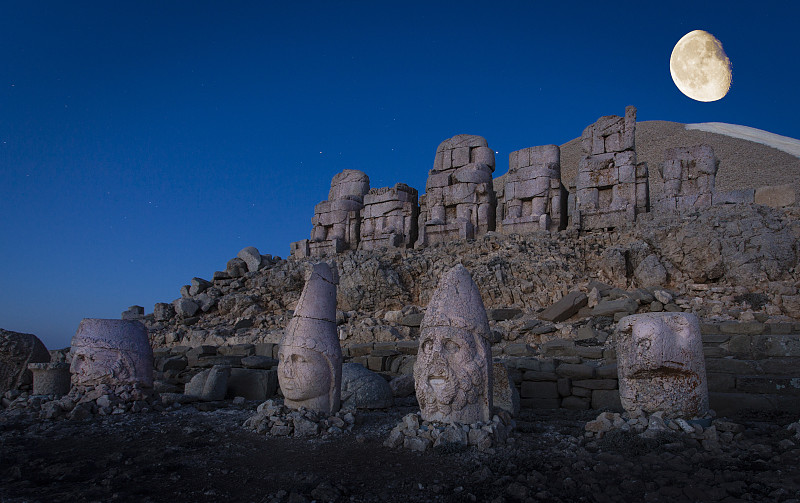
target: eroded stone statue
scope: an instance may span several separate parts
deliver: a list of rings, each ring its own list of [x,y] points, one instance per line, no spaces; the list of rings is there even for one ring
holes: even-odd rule
[[[98,319],[87,318],[82,320],[76,333],[71,342],[72,363],[70,367],[72,386],[83,386],[137,384],[150,389],[153,385],[153,353],[149,344],[147,330],[140,321],[132,320]]]
[[[285,334],[280,342],[278,372],[279,386],[285,398],[285,405],[291,408],[297,409],[304,407],[310,410],[332,414],[340,409],[342,362],[342,354],[336,327],[336,285],[330,267],[323,262],[313,266],[295,310],[294,316],[288,323]]]
[[[490,420],[492,409],[492,381],[491,348],[488,338],[490,333],[486,312],[478,289],[467,270],[461,265],[457,265],[444,275],[432,296],[421,325],[420,345],[414,370],[415,388],[423,419],[430,421],[470,423]]]
[[[708,410],[708,394],[703,349],[698,319],[694,314],[677,312],[673,313],[644,313],[625,317],[618,323],[618,338],[616,344],[620,396],[623,408],[630,412],[640,409],[648,413],[663,411],[667,416],[678,417],[703,416]]]

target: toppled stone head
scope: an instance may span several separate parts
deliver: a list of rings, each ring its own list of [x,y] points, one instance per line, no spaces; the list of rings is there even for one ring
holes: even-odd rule
[[[708,394],[702,343],[697,317],[690,313],[645,313],[624,317],[618,324],[617,352],[620,396],[623,407],[630,412],[640,409],[648,413],[662,411],[669,416],[685,417],[700,416],[708,412]]]
[[[138,384],[149,389],[153,384],[153,355],[148,338],[147,329],[140,321],[132,320],[98,319],[87,318],[82,320],[71,343],[72,363],[70,367],[72,386],[82,386]]]
[[[296,409],[302,407],[319,412],[334,413],[340,409],[342,363],[342,354],[336,327],[336,286],[332,272],[326,263],[314,264],[302,293],[293,317],[288,323],[285,334],[280,342],[278,372],[279,385],[285,398],[285,406]]]
[[[462,265],[457,265],[444,275],[432,297],[421,325],[420,345],[414,370],[415,388],[423,419],[430,421],[471,423],[491,420],[492,400],[491,350],[488,340],[490,332],[485,309],[478,290],[469,273]]]

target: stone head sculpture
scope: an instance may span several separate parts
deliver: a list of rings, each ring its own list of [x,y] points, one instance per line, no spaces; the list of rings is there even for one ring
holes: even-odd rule
[[[70,367],[72,386],[82,386],[136,384],[149,388],[153,386],[153,355],[148,338],[147,330],[141,322],[134,320],[96,319],[87,318],[82,320],[76,333],[71,342],[72,363]]]
[[[639,408],[648,413],[663,411],[669,416],[687,417],[703,415],[708,409],[708,394],[702,343],[698,321],[694,313],[646,313],[624,317],[618,324],[617,352],[620,395],[623,407],[630,412]]]
[[[461,265],[457,265],[444,275],[431,298],[421,325],[420,344],[414,370],[415,388],[423,419],[430,421],[469,423],[491,420],[492,402],[492,374],[488,319],[478,289],[467,270]]]
[[[286,406],[296,409],[302,407],[324,413],[334,413],[340,409],[342,354],[336,327],[336,286],[332,272],[327,264],[319,263],[314,265],[307,279],[293,317],[287,325],[286,332],[280,342],[278,372],[279,385],[284,396]]]

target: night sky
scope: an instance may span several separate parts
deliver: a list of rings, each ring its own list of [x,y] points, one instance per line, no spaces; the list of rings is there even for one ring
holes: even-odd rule
[[[314,204],[326,198],[332,175],[347,168],[365,170],[375,188],[405,182],[422,192],[438,143],[458,133],[483,135],[498,153],[496,177],[508,171],[508,152],[531,146],[570,141],[601,115],[623,114],[625,105],[636,105],[639,120],[734,123],[800,139],[797,21],[800,17],[800,3],[794,2],[715,2],[639,2],[338,2],[0,1],[0,264],[0,328],[37,334],[50,350],[67,346],[82,317],[117,318],[129,305],[140,304],[150,313],[155,302],[171,302],[194,275],[208,279],[244,246],[256,246],[262,253],[288,257],[290,242],[309,237]],[[704,29],[720,39],[734,68],[731,92],[718,102],[698,103],[681,94],[670,78],[669,57],[675,44],[688,31]]]

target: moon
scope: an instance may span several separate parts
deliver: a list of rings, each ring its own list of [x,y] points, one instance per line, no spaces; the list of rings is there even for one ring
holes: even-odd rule
[[[721,42],[708,32],[701,30],[694,30],[681,38],[674,47],[670,59],[670,71],[673,81],[681,92],[688,97],[695,100],[705,102],[717,101],[725,96],[729,90],[732,76],[730,61],[723,49]]]

